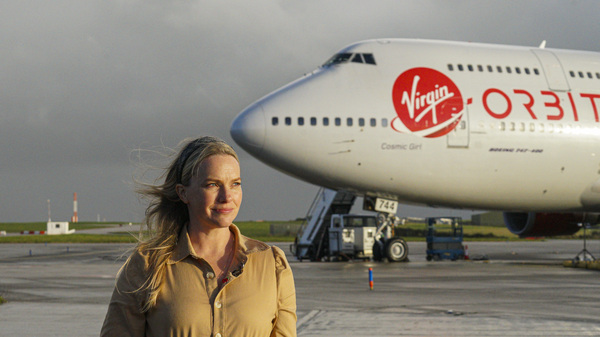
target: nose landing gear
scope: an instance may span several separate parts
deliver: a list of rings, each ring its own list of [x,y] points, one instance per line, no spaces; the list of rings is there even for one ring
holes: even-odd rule
[[[373,246],[373,257],[375,261],[382,261],[385,257],[390,262],[402,262],[408,260],[408,246],[405,240],[399,237],[392,237],[392,228],[399,220],[399,218],[389,213],[379,213],[378,218],[378,229],[375,236],[376,241]]]

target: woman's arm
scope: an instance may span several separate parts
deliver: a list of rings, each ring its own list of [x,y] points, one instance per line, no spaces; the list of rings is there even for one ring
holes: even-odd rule
[[[100,336],[103,337],[114,336],[141,337],[145,336],[145,314],[141,312],[141,304],[143,300],[143,291],[140,291],[140,287],[145,282],[143,278],[145,274],[144,268],[145,264],[144,258],[136,252],[124,266],[118,276],[116,285],[111,298]]]
[[[278,316],[273,330],[270,336],[295,337],[296,335],[296,324],[297,320],[296,311],[296,298],[294,281],[292,271],[283,251],[279,248],[274,246],[272,248],[275,259],[276,273],[277,277],[278,305]]]

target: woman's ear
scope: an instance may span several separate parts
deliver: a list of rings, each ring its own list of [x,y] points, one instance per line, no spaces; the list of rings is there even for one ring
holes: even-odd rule
[[[182,202],[186,204],[188,203],[188,201],[186,193],[186,187],[181,184],[177,184],[176,187],[176,192]]]

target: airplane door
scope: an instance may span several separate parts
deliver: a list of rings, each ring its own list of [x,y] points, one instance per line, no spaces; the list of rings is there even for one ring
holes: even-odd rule
[[[451,131],[447,135],[447,144],[449,148],[467,148],[469,145],[469,122],[467,104],[456,99],[449,99],[444,105],[450,105],[456,108],[452,108],[459,113],[459,109],[463,106],[464,111],[463,115],[460,120],[457,126]]]
[[[561,65],[557,57],[551,51],[540,49],[532,49],[532,52],[536,55],[540,62],[542,66],[545,76],[547,82],[550,90],[559,91],[569,91],[570,89],[565,76]]]

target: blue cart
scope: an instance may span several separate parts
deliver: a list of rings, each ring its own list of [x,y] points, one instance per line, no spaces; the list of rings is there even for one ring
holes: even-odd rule
[[[427,218],[427,261],[447,259],[454,261],[460,259],[464,259],[465,253],[463,243],[463,228],[458,218]],[[445,229],[441,231],[437,229]]]

